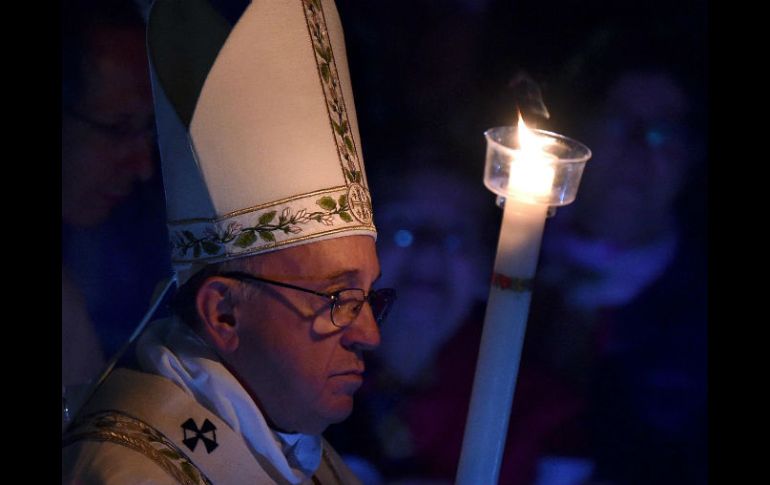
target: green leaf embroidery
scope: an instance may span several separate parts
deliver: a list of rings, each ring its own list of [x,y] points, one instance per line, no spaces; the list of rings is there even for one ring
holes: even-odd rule
[[[262,239],[266,241],[272,242],[276,241],[274,236],[271,232],[267,231],[259,231],[259,234]]]
[[[188,241],[192,242],[195,241],[195,238],[191,231],[185,230],[182,232],[185,237],[186,237]]]
[[[257,238],[256,234],[252,231],[244,231],[236,240],[234,244],[239,247],[244,248],[248,247],[252,245],[256,242]]]
[[[213,242],[209,241],[202,241],[202,245],[203,249],[207,254],[212,255],[218,253],[220,250],[220,246],[217,244]]]
[[[341,211],[339,214],[340,218],[347,222],[353,222],[353,219],[349,213],[345,211]]]
[[[316,51],[327,63],[330,62],[331,58],[327,51],[316,45],[317,46],[314,46]]]
[[[343,168],[346,177],[350,182],[354,182],[354,180],[353,176],[350,171],[346,168]]]
[[[348,126],[347,121],[342,120],[342,124],[339,124],[333,120],[331,120],[335,129],[335,130],[340,136],[344,136],[345,134],[348,130]]]
[[[325,82],[329,82],[330,74],[329,64],[327,63],[323,63],[320,68],[322,76]]]
[[[196,243],[193,248],[193,254],[194,258],[196,258],[200,257],[201,251],[201,245],[198,243]]]
[[[177,453],[171,450],[166,449],[162,449],[161,448],[160,453],[172,459],[177,460],[181,459],[181,456]]]
[[[337,203],[332,197],[326,196],[319,199],[316,203],[322,208],[330,211],[337,208]]]
[[[341,194],[338,200],[338,203],[341,208],[343,208],[347,206],[347,195],[345,194]]]
[[[262,225],[267,224],[271,222],[274,218],[276,214],[277,211],[273,210],[262,215],[259,219],[258,225]]]
[[[195,470],[188,462],[184,461],[179,464],[180,465],[184,473],[192,480],[196,483],[200,482],[199,481],[199,478],[196,471]]]
[[[351,171],[353,172],[349,172],[351,181],[356,183],[360,182],[361,174],[361,172],[359,171]]]
[[[354,146],[352,141],[350,137],[346,136],[344,137],[344,141],[349,151],[354,152]]]
[[[332,122],[336,132],[341,136],[345,135],[346,129],[346,122],[343,121],[342,125],[340,125],[333,120],[332,121]]]

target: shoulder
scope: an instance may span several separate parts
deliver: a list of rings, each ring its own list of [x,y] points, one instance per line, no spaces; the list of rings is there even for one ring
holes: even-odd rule
[[[176,483],[190,485],[211,483],[181,449],[157,430],[139,419],[118,411],[104,411],[85,416],[74,423],[63,439],[63,483],[135,484],[148,483],[159,484]]]
[[[138,472],[138,478],[130,479],[125,483],[141,483],[147,468],[167,474],[167,479],[156,483],[204,484],[209,483],[275,483],[253,454],[242,437],[217,415],[203,406],[168,378],[124,368],[114,370],[83,407],[63,438],[63,457],[67,465],[63,477],[72,476],[95,476],[93,482],[82,478],[82,483],[124,483],[119,481],[104,480],[101,476],[108,471],[113,474],[126,473],[133,477]],[[92,455],[98,453],[98,465],[90,463]],[[126,455],[132,460],[122,460]]]
[[[140,485],[145,484],[164,485],[179,484],[176,480],[159,465],[139,452],[118,444],[107,441],[79,441],[63,448],[62,457],[62,484],[94,485],[98,484],[111,485]]]

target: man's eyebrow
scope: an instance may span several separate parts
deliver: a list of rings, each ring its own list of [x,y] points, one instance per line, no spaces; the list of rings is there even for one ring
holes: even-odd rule
[[[330,280],[339,280],[347,278],[356,276],[360,271],[356,269],[350,269],[348,270],[343,270],[328,274],[321,277],[321,279],[332,281]]]
[[[321,279],[332,282],[353,279],[362,272],[358,269],[348,269],[339,271],[326,275],[322,276]],[[382,274],[380,270],[377,275],[372,282],[373,285],[380,278]]]

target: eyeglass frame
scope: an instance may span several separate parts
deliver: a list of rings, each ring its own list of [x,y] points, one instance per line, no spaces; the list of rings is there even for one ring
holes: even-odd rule
[[[342,292],[350,290],[359,290],[364,294],[364,298],[361,302],[361,308],[363,308],[363,303],[368,303],[371,309],[373,310],[370,297],[385,292],[387,304],[379,317],[373,314],[376,324],[380,327],[385,319],[392,305],[396,298],[396,290],[392,288],[387,288],[373,289],[367,292],[361,288],[343,288],[330,293],[322,292],[283,282],[271,280],[240,271],[232,271],[218,273],[214,276],[224,277],[246,282],[264,283],[312,294],[329,299],[330,322],[336,327],[342,329],[349,327],[359,317],[361,309],[351,320],[349,324],[343,325],[337,324],[334,320],[334,308],[339,302],[339,297]]]

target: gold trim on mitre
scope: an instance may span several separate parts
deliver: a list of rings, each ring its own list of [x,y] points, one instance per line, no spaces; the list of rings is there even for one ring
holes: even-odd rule
[[[214,220],[201,219],[172,222],[168,224],[172,249],[172,263],[188,263],[201,260],[222,261],[232,257],[274,250],[283,246],[329,236],[340,232],[358,230],[375,232],[374,226],[371,222],[371,203],[367,191],[357,184],[351,186],[318,191],[302,196],[296,196],[275,203],[265,204],[249,210],[242,210]]]
[[[341,87],[337,65],[326,25],[326,20],[322,5],[320,0],[302,0],[309,34],[315,57],[320,82],[323,90],[332,133],[337,146],[338,154],[345,178],[346,184],[359,183],[364,183],[355,140],[352,134],[350,122]]]

